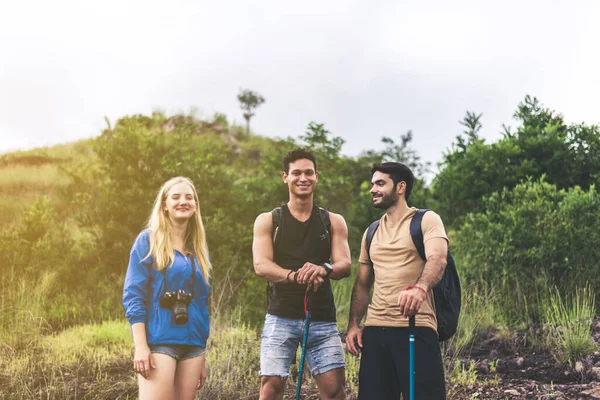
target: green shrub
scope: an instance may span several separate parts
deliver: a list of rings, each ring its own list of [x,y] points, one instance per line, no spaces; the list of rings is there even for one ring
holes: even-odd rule
[[[505,189],[485,199],[485,212],[468,214],[456,233],[453,248],[462,277],[466,283],[472,283],[481,288],[493,289],[501,301],[506,320],[527,322],[533,319],[540,320],[538,293],[543,293],[548,285],[555,286],[562,290],[573,290],[582,282],[587,282],[593,287],[600,288],[600,249],[596,244],[600,238],[597,228],[600,218],[600,199],[593,185],[587,192],[577,188],[559,191],[555,186],[543,181],[518,184],[513,190]]]

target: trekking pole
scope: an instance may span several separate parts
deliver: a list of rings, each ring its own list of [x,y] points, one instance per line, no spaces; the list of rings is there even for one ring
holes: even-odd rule
[[[299,368],[298,375],[296,393],[296,400],[300,400],[300,392],[302,383],[302,379],[304,370],[305,354],[307,340],[311,316],[311,312],[308,308],[308,296],[310,289],[310,285],[305,292],[304,301],[305,323],[303,334],[301,355]]]
[[[414,315],[409,318],[409,400],[414,400],[414,373],[415,375],[414,366],[414,354],[415,334],[414,336],[415,328],[415,317]]]

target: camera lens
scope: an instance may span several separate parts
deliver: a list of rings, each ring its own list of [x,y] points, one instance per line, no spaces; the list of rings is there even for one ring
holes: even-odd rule
[[[176,324],[181,325],[187,323],[188,319],[188,315],[187,306],[185,303],[180,302],[176,302],[173,307],[173,311],[174,317]]]

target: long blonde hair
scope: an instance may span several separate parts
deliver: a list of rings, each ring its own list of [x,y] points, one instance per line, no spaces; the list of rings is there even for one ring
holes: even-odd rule
[[[182,183],[189,185],[192,190],[196,207],[196,211],[188,222],[185,240],[186,250],[192,252],[198,261],[201,271],[206,282],[208,283],[211,269],[212,267],[209,259],[205,232],[201,216],[198,196],[195,188],[191,180],[185,177],[176,177],[169,180],[162,185],[155,200],[152,212],[148,221],[147,226],[150,232],[150,247],[149,252],[146,258],[153,257],[154,265],[157,270],[162,270],[173,264],[174,260],[174,249],[172,241],[173,227],[167,212],[163,211],[169,190],[177,184]]]

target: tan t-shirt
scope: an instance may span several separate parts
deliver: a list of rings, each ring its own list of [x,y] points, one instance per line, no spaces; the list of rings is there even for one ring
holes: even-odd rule
[[[418,279],[424,267],[425,263],[419,255],[410,235],[410,223],[417,209],[412,206],[397,224],[393,225],[388,219],[387,214],[380,219],[380,224],[371,243],[370,254],[375,274],[373,295],[368,310],[365,326],[408,327],[408,319],[402,316],[397,303],[400,292],[410,285],[414,285]],[[431,210],[424,214],[422,222],[423,240],[426,249],[428,240],[434,238],[448,239],[440,216]],[[426,300],[422,305],[416,316],[416,326],[432,327],[437,332],[437,324],[433,299],[433,293],[430,289]],[[366,230],[363,236],[359,261],[362,264],[370,264],[366,249]]]

